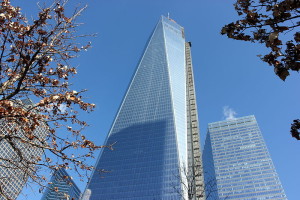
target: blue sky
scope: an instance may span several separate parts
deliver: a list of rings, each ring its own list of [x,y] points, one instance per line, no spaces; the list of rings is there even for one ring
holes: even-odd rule
[[[290,124],[292,120],[299,117],[299,104],[300,95],[298,87],[300,83],[299,74],[294,73],[284,82],[274,75],[273,68],[262,62],[256,55],[266,52],[265,48],[260,45],[231,40],[220,34],[221,27],[225,24],[237,19],[233,6],[234,0],[190,0],[186,1],[174,0],[153,0],[149,1],[133,0],[92,0],[82,1],[74,0],[69,3],[71,7],[77,3],[88,4],[88,8],[80,18],[80,22],[84,23],[80,28],[79,32],[85,34],[98,33],[98,37],[90,38],[93,48],[83,53],[74,63],[79,66],[78,75],[73,81],[75,89],[88,89],[87,100],[97,105],[96,111],[89,115],[81,115],[92,125],[84,131],[99,144],[102,144],[110,127],[148,38],[160,16],[169,13],[171,17],[184,27],[187,40],[192,42],[192,54],[199,116],[201,132],[201,142],[203,148],[208,123],[222,120],[224,119],[223,110],[224,106],[228,106],[236,112],[238,117],[254,114],[257,120],[286,193],[290,200],[297,200],[300,181],[298,152],[300,143],[289,135]],[[16,0],[11,3],[23,7],[23,12],[30,16],[35,7],[35,1],[26,1]],[[24,191],[28,196],[21,196],[17,199],[40,199],[38,192],[28,188]],[[86,183],[78,182],[82,190]]]

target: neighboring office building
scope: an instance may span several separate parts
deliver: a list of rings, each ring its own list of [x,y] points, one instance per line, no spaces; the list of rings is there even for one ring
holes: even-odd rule
[[[31,173],[34,169],[35,165],[29,165],[23,161],[22,163],[20,156],[6,140],[2,139],[0,142],[0,183],[1,189],[5,194],[8,197],[12,199],[16,199],[22,190],[27,181],[28,177],[27,173]],[[36,158],[42,155],[43,150],[20,142],[15,144],[17,145],[15,147],[22,153],[23,159],[30,160],[33,158]],[[40,126],[36,128],[33,134],[41,140],[45,139],[47,134],[47,127],[45,123],[40,123]],[[13,129],[16,125],[4,120],[0,120],[0,134],[6,135],[8,131]],[[24,99],[19,102],[20,106],[24,107],[25,109],[34,105],[30,99]],[[22,137],[24,133],[20,130],[17,134],[17,136]],[[5,200],[6,198],[0,195],[0,200]],[[35,138],[32,142],[40,143]]]
[[[203,154],[204,175],[205,179],[207,199],[215,200],[217,199],[224,200],[234,199],[238,200],[245,199],[255,199],[259,200],[268,199],[274,200],[287,199],[277,173],[271,159],[255,118],[253,115],[235,119],[208,124],[208,132],[205,143]]]
[[[173,20],[163,16],[156,26],[128,89],[106,140],[106,145],[114,144],[114,151],[104,148],[96,164],[96,168],[86,189],[84,198],[92,200],[107,199],[111,200],[120,199],[125,200],[182,199],[189,199],[204,199],[204,182],[202,174],[202,162],[200,150],[198,123],[190,50],[190,43],[185,42],[184,29]],[[186,176],[194,173],[195,178],[192,182],[188,181]],[[190,184],[192,189],[188,191],[183,185]],[[101,173],[102,169],[108,170],[108,173]]]
[[[72,179],[68,174],[65,169],[61,168],[53,173],[52,177],[50,181],[51,183],[45,191],[41,200],[79,200],[80,198],[81,193],[79,189]]]

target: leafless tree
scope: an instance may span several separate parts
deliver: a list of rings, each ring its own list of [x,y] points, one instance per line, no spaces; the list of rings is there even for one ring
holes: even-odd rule
[[[271,51],[265,55],[260,55],[261,60],[274,67],[274,71],[277,76],[284,81],[289,76],[291,71],[295,71],[299,72],[300,68],[300,34],[299,30],[300,24],[300,0],[237,0],[234,6],[240,18],[240,19],[235,22],[231,22],[223,27],[221,33],[226,35],[232,39],[264,44]],[[299,132],[300,128],[299,119],[295,119],[292,124],[290,134],[298,140],[300,140]]]
[[[182,167],[179,169],[179,173],[178,175],[174,175],[176,178],[176,180],[180,180],[181,188],[179,188],[174,184],[173,188],[175,192],[179,194],[183,200],[195,200],[210,199],[210,197],[217,193],[217,183],[215,179],[211,179],[208,181],[202,183],[202,185],[204,185],[203,189],[201,190],[199,194],[196,194],[196,188],[197,190],[196,184],[197,180],[196,176],[203,176],[203,170],[190,166],[191,167]]]
[[[248,41],[257,43],[261,43],[271,50],[270,53],[260,57],[263,61],[274,67],[275,74],[283,80],[289,75],[289,71],[300,71],[300,34],[299,30],[300,24],[300,1],[296,0],[238,0],[234,5],[237,12],[241,19],[226,25],[222,28],[221,34],[225,34],[230,38],[238,40]]]
[[[21,12],[19,7],[15,7],[7,0],[2,0],[0,8],[0,110],[0,199],[15,199],[21,188],[12,188],[12,178],[25,183],[28,179],[45,187],[46,178],[41,173],[44,168],[54,169],[65,168],[72,168],[80,175],[79,170],[91,170],[92,166],[86,163],[87,158],[93,157],[93,152],[102,147],[96,145],[85,137],[80,131],[88,124],[78,118],[79,111],[91,112],[96,105],[84,101],[84,90],[78,91],[70,89],[70,78],[77,73],[76,68],[70,64],[70,60],[76,57],[83,50],[87,50],[90,46],[90,42],[86,45],[79,44],[81,35],[76,34],[79,25],[76,21],[77,17],[82,13],[85,7],[75,9],[69,17],[65,12],[67,0],[55,0],[49,5],[39,5],[39,12],[33,20],[27,18]],[[28,103],[23,99],[32,99],[36,104]],[[76,154],[80,149],[80,155]]]

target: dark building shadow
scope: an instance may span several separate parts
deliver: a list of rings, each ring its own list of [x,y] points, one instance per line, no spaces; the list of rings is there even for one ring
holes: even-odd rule
[[[165,195],[163,190],[168,181],[171,182],[174,180],[166,180],[172,178],[177,171],[177,166],[178,160],[176,148],[176,141],[173,123],[169,123],[165,120],[151,122],[133,125],[118,132],[111,134],[106,144],[116,143],[113,146],[114,150],[104,149],[98,163],[97,169],[94,173],[89,188],[91,191],[91,200],[102,199],[160,199]],[[108,171],[106,173],[100,172],[104,170]],[[165,170],[170,166],[168,171]],[[95,175],[99,172],[99,176]]]

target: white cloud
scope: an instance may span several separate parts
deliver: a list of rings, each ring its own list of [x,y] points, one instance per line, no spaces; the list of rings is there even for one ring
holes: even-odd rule
[[[232,120],[237,118],[235,117],[237,114],[233,109],[228,106],[224,106],[223,109],[223,114],[225,119],[228,120]]]

